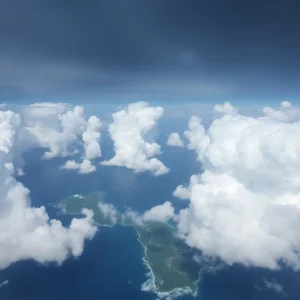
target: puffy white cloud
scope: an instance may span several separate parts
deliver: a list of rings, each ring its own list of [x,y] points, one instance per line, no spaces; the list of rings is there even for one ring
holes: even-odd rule
[[[167,143],[167,145],[177,147],[184,147],[184,143],[181,139],[178,133],[174,132],[176,133],[171,133],[168,138]]]
[[[75,106],[74,108],[69,110],[64,113],[59,115],[58,118],[60,120],[62,131],[70,134],[79,135],[86,129],[87,125],[85,118],[84,108],[80,106]]]
[[[164,203],[164,204],[153,207],[149,210],[144,213],[142,217],[143,220],[146,221],[167,222],[166,221],[173,218],[174,216],[174,209],[172,205],[169,201],[168,201]]]
[[[0,130],[1,134],[0,139],[0,151],[4,152],[7,154],[9,153],[13,145],[16,133],[16,132],[19,128],[21,123],[21,120],[19,115],[11,111],[0,111]]]
[[[85,132],[83,132],[82,137],[84,143],[85,153],[85,158],[89,160],[97,158],[101,156],[101,150],[99,142],[100,140],[101,135],[100,134],[101,122],[99,118],[95,116],[91,116],[88,120],[87,123],[87,127]]]
[[[139,226],[144,226],[146,221],[147,222],[151,221],[154,222],[165,222],[171,219],[175,219],[176,217],[172,204],[168,201],[160,205],[155,206],[141,214],[131,209],[128,209],[121,217],[123,218],[130,219],[133,223],[138,225]]]
[[[167,173],[169,170],[163,163],[156,158],[150,158],[156,155],[160,154],[160,147],[156,142],[150,143],[145,141],[144,137],[155,125],[157,121],[163,114],[163,109],[160,107],[149,107],[147,102],[139,102],[128,105],[128,107],[113,114],[113,121],[109,126],[109,132],[114,143],[115,156],[110,160],[102,162],[103,165],[112,166],[110,165],[123,166],[138,172],[150,171],[157,176]]]
[[[33,104],[25,108],[23,114],[27,130],[33,135],[38,146],[49,149],[49,150],[44,153],[44,159],[50,159],[59,156],[63,157],[77,153],[72,147],[82,133],[85,129],[84,111],[82,107],[76,106],[72,108],[65,104],[43,103],[36,103],[38,104]]]
[[[83,147],[84,151],[82,162],[78,163],[74,161],[68,161],[64,167],[70,169],[79,170],[80,173],[85,174],[92,172],[96,169],[92,164],[91,160],[101,156],[100,137],[101,121],[97,116],[91,116],[87,121],[83,107],[79,106],[72,107],[71,105],[63,103],[57,103],[45,102],[43,103],[37,103],[26,106],[21,110],[21,116],[19,116],[24,127],[22,134],[22,148],[27,149],[37,147],[41,147],[47,149],[43,157],[49,159],[59,156],[64,157],[72,155],[79,152],[79,148]],[[16,168],[16,172],[21,176],[23,173],[21,168]]]
[[[201,182],[201,176],[199,175],[192,175],[190,179],[190,182],[188,186],[186,187],[185,187],[182,185],[177,186],[174,192],[173,191],[173,196],[185,200],[189,200],[191,195],[191,191],[194,186],[195,185]]]
[[[265,107],[263,110],[264,114],[267,118],[279,121],[288,122],[299,120],[300,114],[300,107],[293,107],[291,103],[287,101],[284,101],[280,103],[280,107],[278,109],[274,109],[270,107]]]
[[[188,187],[179,186],[173,194],[182,198],[190,198],[189,207],[180,211],[178,219],[178,229],[181,236],[191,246],[202,250],[205,255],[221,257],[227,264],[240,263],[247,266],[251,265],[274,269],[279,267],[279,260],[296,269],[300,269],[300,127],[300,121],[294,115],[292,119],[274,118],[274,114],[255,118],[226,112],[221,118],[215,119],[206,131],[197,117],[192,118],[189,123],[189,130],[185,133],[190,143],[189,148],[195,150],[202,165],[203,173],[192,177]],[[285,109],[291,107],[286,103],[281,106]]]
[[[116,224],[117,220],[117,211],[113,205],[111,204],[110,204],[99,202],[98,207],[103,214],[105,218],[108,218],[110,220],[112,224]]]
[[[233,107],[231,103],[227,102],[223,103],[225,104],[219,105],[221,104],[216,105],[213,107],[213,111],[215,114],[226,115],[233,115],[237,114],[238,110],[237,108]]]
[[[78,256],[82,253],[84,246],[84,241],[93,237],[97,229],[93,224],[93,212],[85,209],[82,212],[85,217],[80,219],[74,218],[69,227],[64,227],[59,220],[50,220],[44,207],[30,207],[29,190],[14,178],[15,166],[15,162],[18,158],[19,151],[17,150],[24,146],[22,137],[23,131],[21,119],[20,115],[10,111],[0,111],[0,213],[0,269],[6,268],[13,263],[22,260],[32,259],[40,263],[55,262],[60,264],[71,255]]]
[[[185,137],[186,137],[189,142],[187,146],[189,150],[194,150],[197,154],[199,160],[202,160],[204,152],[209,142],[209,137],[206,135],[204,126],[201,124],[201,120],[200,118],[196,116],[192,116],[189,121],[188,128],[188,130],[184,132]]]
[[[11,264],[20,260],[31,259],[41,263],[54,262],[60,264],[71,255],[76,257],[82,254],[84,246],[84,240],[93,238],[97,228],[93,225],[93,213],[88,210],[84,210],[85,218],[79,219],[74,218],[69,227],[63,227],[60,221],[56,220],[50,220],[43,207],[37,208],[30,208],[25,204],[17,203],[13,203],[11,208],[12,212],[8,215],[1,217],[0,224],[0,230],[2,233],[0,240],[1,249],[0,260],[0,268],[2,269],[7,267]],[[23,186],[19,185],[10,190],[6,201],[12,201],[12,196],[17,197],[23,201],[21,197],[26,196],[27,191]]]
[[[0,103],[0,109],[4,109],[8,106],[7,105],[6,103]]]
[[[92,164],[90,160],[84,159],[81,163],[77,163],[77,162],[73,160],[69,160],[61,167],[64,169],[74,170],[78,170],[80,174],[88,174],[93,172],[96,171],[96,167],[93,165]]]
[[[23,117],[26,128],[31,135],[31,147],[42,147],[48,149],[44,154],[44,159],[50,159],[58,156],[65,157],[78,153],[78,146],[82,145],[84,149],[83,161],[79,164],[74,161],[68,161],[64,167],[70,169],[78,169],[80,173],[85,174],[95,171],[95,169],[90,160],[94,159],[101,156],[100,137],[101,121],[97,116],[91,116],[87,121],[83,107],[79,106],[73,107],[67,104],[59,103],[47,103],[37,103],[29,105],[23,109]]]

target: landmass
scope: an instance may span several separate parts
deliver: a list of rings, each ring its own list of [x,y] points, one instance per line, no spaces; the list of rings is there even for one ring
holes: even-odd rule
[[[198,263],[193,259],[195,253],[180,239],[176,235],[175,225],[150,221],[144,222],[144,225],[133,223],[132,219],[117,211],[114,222],[98,208],[99,202],[105,203],[106,194],[102,192],[95,192],[85,196],[79,195],[75,195],[61,201],[56,205],[60,208],[67,214],[80,214],[83,207],[94,211],[94,222],[101,226],[111,226],[115,224],[126,226],[134,226],[137,232],[139,242],[144,246],[145,252],[144,262],[149,269],[149,280],[143,286],[144,290],[154,290],[162,295],[172,292],[178,294],[189,293],[196,294],[196,283],[198,279],[200,267]]]

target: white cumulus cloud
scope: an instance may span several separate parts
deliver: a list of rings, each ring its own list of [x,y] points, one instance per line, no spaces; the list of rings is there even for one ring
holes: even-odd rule
[[[111,165],[127,167],[137,172],[151,171],[156,176],[168,173],[169,169],[159,160],[153,156],[160,154],[160,145],[154,142],[151,143],[144,140],[145,135],[154,127],[157,121],[163,115],[163,109],[160,107],[150,107],[147,102],[137,102],[129,105],[124,109],[113,114],[113,121],[109,126],[109,132],[114,143],[115,156],[110,160],[102,162],[103,165],[111,166]]]
[[[84,159],[81,163],[77,163],[77,162],[73,160],[69,160],[61,167],[64,169],[74,170],[78,170],[80,174],[88,174],[93,172],[96,171],[96,167],[93,165],[92,164],[90,160]]]
[[[269,107],[265,107],[263,110],[265,116],[270,119],[287,122],[295,121],[299,120],[300,116],[300,107],[294,107],[291,103],[287,101],[284,101],[280,103],[280,108],[276,109]]]
[[[206,135],[204,126],[201,124],[201,120],[200,118],[196,116],[192,116],[189,121],[188,126],[188,130],[184,132],[184,134],[189,143],[187,144],[188,149],[193,150],[197,153],[198,159],[201,160],[203,159],[204,152],[209,142],[209,137]]]
[[[85,239],[92,239],[97,229],[93,224],[93,212],[85,209],[82,212],[84,217],[80,219],[74,218],[71,222],[70,226],[64,227],[60,221],[49,218],[44,207],[31,207],[29,195],[29,190],[21,183],[17,181],[14,177],[16,155],[20,152],[17,150],[24,146],[22,137],[23,131],[21,119],[20,115],[10,111],[0,111],[0,213],[0,269],[4,269],[11,264],[21,260],[31,259],[41,263],[54,262],[60,264],[70,256],[78,256],[82,254]]]
[[[173,194],[184,199],[189,198],[190,202],[188,207],[180,211],[178,219],[178,229],[181,236],[188,245],[202,250],[204,255],[221,257],[227,264],[240,263],[247,266],[258,266],[272,269],[279,268],[279,260],[296,269],[300,269],[300,135],[300,115],[291,117],[289,112],[290,104],[285,103],[281,105],[281,110],[287,118],[276,117],[265,109],[262,117],[255,118],[238,114],[236,109],[223,109],[219,107],[218,111],[224,113],[221,117],[214,120],[206,131],[198,117],[192,117],[189,123],[189,128],[185,134],[189,141],[189,148],[195,150],[202,165],[203,173],[192,177],[188,186],[179,186]]]
[[[192,188],[197,184],[201,182],[201,176],[199,175],[192,175],[190,179],[190,181],[189,185],[185,187],[186,186],[181,185],[177,186],[174,192],[173,191],[173,196],[185,200],[189,200],[191,195]]]
[[[175,132],[170,134],[167,141],[167,145],[177,147],[184,147],[184,143],[177,132]]]
[[[146,221],[167,222],[166,221],[173,218],[174,216],[174,209],[172,205],[169,201],[168,201],[164,203],[164,204],[153,207],[149,210],[144,213],[142,217],[143,220]]]
[[[84,150],[83,160],[80,164],[73,161],[67,162],[64,167],[70,169],[77,169],[80,173],[85,174],[92,172],[96,169],[92,164],[91,160],[101,156],[100,137],[101,122],[98,117],[92,116],[87,120],[84,112],[84,108],[80,106],[73,107],[70,105],[62,103],[54,103],[46,102],[44,103],[36,103],[25,107],[22,112],[24,121],[26,128],[31,135],[31,139],[32,147],[41,147],[48,149],[44,154],[44,159],[49,159],[60,156],[61,157],[71,156],[79,152],[78,147],[82,146]]]
[[[84,111],[82,107],[76,106],[73,108],[65,104],[45,103],[36,103],[28,106],[24,108],[23,114],[27,130],[33,135],[39,147],[42,147],[48,149],[44,154],[44,159],[50,159],[59,156],[63,157],[74,154],[76,152],[72,147],[78,138],[85,129]]]
[[[87,127],[85,132],[83,132],[82,137],[84,143],[85,153],[85,159],[91,160],[96,158],[101,157],[101,150],[99,142],[101,137],[100,130],[102,124],[99,118],[95,116],[91,116],[88,120],[87,123]]]
[[[213,107],[213,113],[223,115],[233,115],[237,114],[238,110],[238,109],[233,106],[232,105],[230,102],[226,102],[223,104],[218,104]]]
[[[145,222],[150,222],[148,221],[157,222],[165,222],[171,219],[175,219],[176,217],[173,206],[172,206],[171,202],[168,201],[160,205],[155,206],[141,214],[131,209],[129,209],[122,215],[123,219],[125,217],[130,219],[133,223],[138,225],[140,226],[144,226]]]

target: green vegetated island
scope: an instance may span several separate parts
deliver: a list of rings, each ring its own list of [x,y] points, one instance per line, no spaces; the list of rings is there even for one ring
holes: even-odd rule
[[[199,274],[200,266],[193,258],[195,253],[181,240],[176,235],[175,228],[167,224],[150,221],[144,222],[144,226],[140,225],[134,224],[131,219],[117,211],[116,224],[127,226],[129,225],[134,226],[138,234],[138,240],[145,246],[145,262],[152,271],[156,292],[169,292],[176,289],[184,289],[194,294],[196,291],[196,284]],[[94,211],[94,222],[101,226],[109,226],[113,225],[110,218],[105,216],[98,207],[99,202],[105,203],[105,193],[101,192],[95,192],[85,196],[75,195],[59,202],[56,206],[62,209],[67,214],[80,214],[83,208],[87,208]]]

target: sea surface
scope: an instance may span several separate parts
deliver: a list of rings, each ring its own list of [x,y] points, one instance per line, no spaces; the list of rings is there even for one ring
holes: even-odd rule
[[[109,299],[152,300],[157,298],[155,294],[141,291],[141,286],[147,279],[148,268],[143,264],[144,249],[137,239],[137,233],[133,227],[115,226],[111,228],[101,227],[93,240],[87,242],[82,256],[76,259],[70,258],[63,265],[58,267],[54,264],[40,265],[32,261],[19,262],[0,272],[0,284],[8,279],[8,283],[0,287],[0,300],[32,300],[99,299],[104,300]],[[25,176],[19,178],[31,191],[32,206],[38,206],[45,205],[50,216],[61,219],[65,225],[69,224],[71,217],[58,214],[58,211],[49,204],[56,202],[75,194],[85,194],[99,190],[107,193],[107,201],[115,205],[120,210],[131,207],[140,212],[167,201],[172,201],[177,209],[186,206],[188,202],[173,198],[172,193],[178,184],[187,183],[190,175],[201,172],[200,164],[196,162],[194,153],[184,149],[163,147],[162,161],[171,168],[171,172],[165,176],[154,177],[147,173],[136,174],[125,168],[99,166],[97,172],[87,175],[79,175],[74,172],[59,169],[65,159],[55,159],[50,161],[40,160],[42,151],[34,151],[26,155]],[[218,300],[255,300],[300,299],[300,275],[287,268],[274,272],[256,268],[247,268],[239,266],[225,267],[215,273],[207,272],[203,266],[197,299]],[[278,293],[265,287],[263,279],[271,280],[276,279],[284,288],[284,294]],[[106,142],[102,145],[103,154],[104,158],[110,158],[112,143],[104,137]],[[190,296],[184,296],[180,299],[194,299]],[[166,136],[160,136],[162,143]]]

